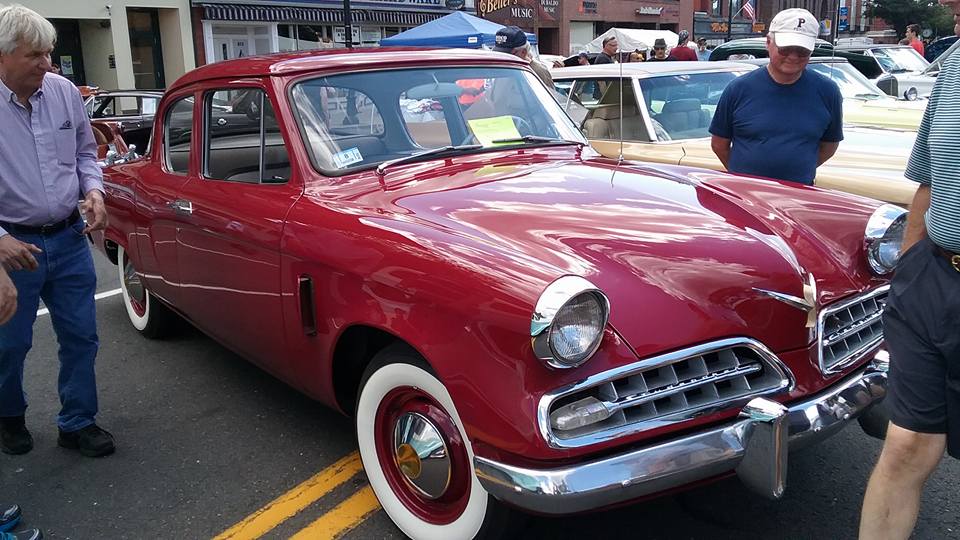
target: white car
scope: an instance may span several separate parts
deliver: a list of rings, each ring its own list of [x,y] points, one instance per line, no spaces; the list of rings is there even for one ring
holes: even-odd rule
[[[894,95],[910,100],[928,97],[936,79],[936,73],[928,71],[930,64],[925,58],[909,45],[889,45],[874,44],[838,47],[837,50],[863,54],[874,58],[885,75],[891,75],[896,78],[898,89]]]

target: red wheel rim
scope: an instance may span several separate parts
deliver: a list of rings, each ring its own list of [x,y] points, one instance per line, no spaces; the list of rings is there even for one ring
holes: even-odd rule
[[[382,400],[377,410],[374,425],[374,437],[379,464],[392,491],[409,511],[425,522],[440,525],[448,524],[456,520],[464,511],[468,503],[472,484],[472,469],[464,442],[454,421],[437,401],[421,390],[413,387],[400,387],[389,392]],[[409,413],[416,413],[426,418],[437,428],[448,450],[450,462],[450,479],[446,490],[438,497],[431,499],[415,488],[400,469],[394,444],[394,431],[397,423],[402,416]]]

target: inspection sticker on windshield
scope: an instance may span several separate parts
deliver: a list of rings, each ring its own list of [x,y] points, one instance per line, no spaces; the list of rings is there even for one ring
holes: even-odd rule
[[[337,168],[345,168],[353,164],[363,161],[362,155],[357,147],[354,147],[337,153],[332,156],[333,161]]]
[[[482,146],[486,147],[497,146],[504,143],[495,144],[493,141],[506,139],[519,139],[521,136],[511,116],[500,116],[494,117],[469,120],[468,123],[474,135]]]

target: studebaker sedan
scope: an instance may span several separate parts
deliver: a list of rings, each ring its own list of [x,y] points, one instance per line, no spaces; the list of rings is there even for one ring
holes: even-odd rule
[[[571,117],[577,120],[594,148],[606,157],[669,163],[723,170],[723,165],[711,148],[709,127],[721,95],[727,84],[756,67],[738,62],[663,62],[596,65],[557,69],[552,72],[555,85],[567,98],[561,101]],[[844,138],[835,156],[817,169],[816,186],[843,191],[905,206],[911,204],[918,184],[905,178],[903,172],[916,135],[915,131],[870,128],[844,125]]]
[[[568,514],[607,507],[733,474],[764,496],[779,497],[785,488],[788,451],[832,434],[858,417],[867,427],[886,391],[886,365],[880,316],[899,249],[906,211],[866,199],[704,170],[610,160],[597,155],[525,62],[500,53],[459,50],[361,50],[282,54],[220,62],[187,73],[169,88],[157,110],[154,145],[143,159],[105,169],[111,226],[93,241],[118,265],[126,311],[133,326],[146,336],[162,336],[175,313],[291,386],[354,417],[359,448],[369,481],[388,516],[412,539],[460,539],[496,535],[512,508],[543,514]],[[235,104],[223,126],[214,105],[220,98]]]

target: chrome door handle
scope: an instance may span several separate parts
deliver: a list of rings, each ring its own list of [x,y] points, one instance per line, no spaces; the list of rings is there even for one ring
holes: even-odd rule
[[[186,200],[180,199],[171,202],[168,206],[176,213],[184,215],[191,215],[193,210],[192,206],[192,202]]]

